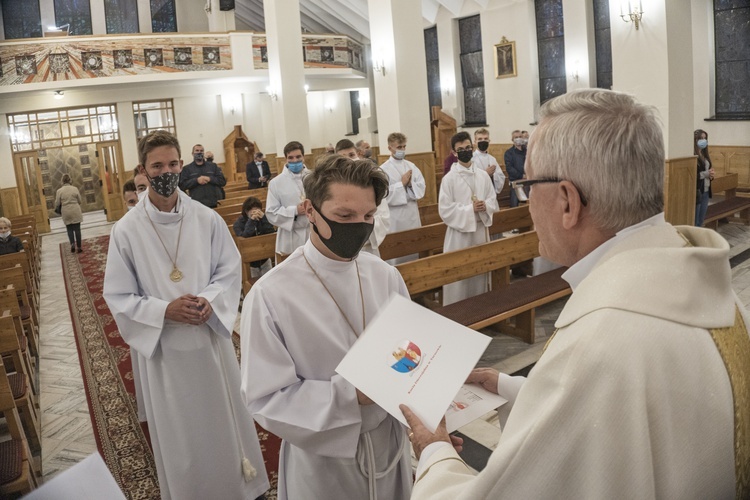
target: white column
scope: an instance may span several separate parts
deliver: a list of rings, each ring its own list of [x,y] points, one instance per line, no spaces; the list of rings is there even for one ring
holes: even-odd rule
[[[311,148],[306,94],[304,88],[304,77],[299,0],[264,0],[264,6],[270,86],[270,93],[276,97],[272,101],[274,120],[275,144],[277,154],[283,157],[283,147],[290,141],[295,140],[301,142],[308,152]]]
[[[610,17],[612,40],[613,76],[613,89],[634,94],[640,101],[656,106],[660,113],[663,124],[667,159],[693,155],[693,132],[695,128],[693,100],[693,65],[691,3],[680,0],[651,0],[643,3],[645,11],[638,30],[632,22],[624,23],[620,16],[620,5],[616,2],[610,3]],[[631,2],[634,6],[642,2]]]
[[[0,114],[0,187],[5,188],[15,187],[17,185],[15,175],[12,149],[11,145],[10,130],[8,126],[7,114]]]
[[[461,79],[458,46],[458,29],[457,24],[449,11],[441,9],[436,20],[438,43],[442,105],[443,111],[461,122],[458,93]],[[484,50],[490,51],[491,47]]]
[[[152,33],[152,22],[150,2],[149,0],[137,0],[137,5],[139,25],[139,33]],[[96,0],[95,1],[91,3],[96,3]]]
[[[104,4],[102,1],[90,1],[91,14],[92,30],[92,34],[97,35],[102,35],[107,33],[106,28],[106,17],[105,13]]]
[[[56,26],[56,23],[54,9],[54,4],[53,0],[40,0],[39,4],[41,20],[41,24],[42,32],[48,31],[51,26]]]
[[[135,125],[132,101],[124,101],[116,103],[118,123],[118,129],[122,151],[123,159],[123,170],[126,172],[131,171],[139,164],[137,149],[137,139],[135,131]]]
[[[375,93],[377,100],[377,117],[380,151],[385,154],[387,150],[387,137],[390,132],[403,132],[408,138],[408,148],[409,154],[432,151],[426,68],[426,60],[424,48],[423,20],[420,2],[412,0],[370,0],[368,4],[372,50],[372,63],[383,67],[385,71],[375,71]]]
[[[211,7],[211,11],[208,15],[208,30],[211,32],[226,32],[236,30],[235,19],[235,10],[225,11],[220,11],[220,0],[210,0]]]

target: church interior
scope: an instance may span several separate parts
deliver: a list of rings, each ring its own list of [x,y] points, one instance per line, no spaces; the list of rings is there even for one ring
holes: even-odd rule
[[[13,235],[25,234],[27,314],[14,325],[29,337],[28,350],[14,358],[28,370],[30,399],[18,410],[24,422],[33,485],[39,487],[99,451],[127,498],[159,498],[147,430],[137,422],[127,344],[105,341],[119,335],[100,291],[108,237],[113,225],[128,211],[121,192],[138,164],[137,140],[155,130],[167,130],[178,137],[186,165],[194,143],[212,152],[226,179],[226,197],[216,209],[231,228],[248,193],[244,167],[263,151],[274,175],[285,169],[284,145],[293,140],[302,142],[308,168],[340,139],[368,142],[379,165],[389,158],[387,135],[399,131],[408,137],[406,156],[423,173],[427,188],[420,205],[424,225],[439,223],[433,214],[453,133],[489,130],[489,151],[502,167],[515,130],[534,132],[542,103],[576,89],[605,88],[628,93],[659,111],[665,142],[665,218],[674,225],[695,224],[695,129],[706,130],[717,178],[706,224],[730,242],[733,287],[743,304],[750,304],[750,3],[717,0],[78,0],[0,0],[0,216],[13,220]],[[525,373],[538,359],[570,291],[553,291],[513,319],[477,328],[493,338],[480,363],[507,373]],[[66,174],[81,194],[83,253],[70,255],[65,227],[54,201]],[[462,428],[467,464],[480,471],[498,440],[499,426],[495,413]],[[492,283],[519,279],[509,263],[499,263]],[[434,300],[434,282],[409,290],[424,301]],[[238,244],[244,265],[253,260],[252,238]],[[532,229],[516,221],[496,231],[507,236]],[[497,197],[502,209],[511,209],[508,181]],[[0,431],[5,437],[16,432],[7,417]],[[254,284],[248,269],[242,269],[245,292]],[[438,248],[419,248],[420,256],[442,251],[442,236]],[[1,275],[2,290],[11,283],[10,273]],[[22,264],[0,262],[0,270]]]

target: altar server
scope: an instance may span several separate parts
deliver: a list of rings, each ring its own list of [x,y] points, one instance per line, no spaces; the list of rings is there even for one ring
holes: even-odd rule
[[[465,132],[460,132],[451,137],[451,148],[458,159],[441,183],[438,209],[442,220],[447,226],[443,251],[448,252],[469,247],[489,241],[488,227],[492,225],[493,216],[498,210],[497,196],[491,178],[483,170],[475,166],[471,136]],[[446,305],[489,291],[490,274],[483,274],[443,286],[443,304]]]
[[[630,95],[600,89],[583,89],[549,100],[541,109],[539,124],[530,139],[526,168],[530,211],[539,239],[540,255],[569,268],[563,276],[574,291],[554,325],[558,328],[525,383],[485,368],[474,373],[470,379],[508,398],[512,407],[500,439],[485,468],[476,477],[450,446],[444,424],[432,435],[405,406],[401,406],[411,426],[416,455],[421,454],[413,500],[553,498],[578,499],[750,499],[750,338],[746,327],[748,315],[732,290],[728,243],[713,230],[667,224],[663,211],[664,147],[662,128],[654,108],[639,103]]]
[[[231,339],[239,301],[241,273],[240,256],[224,222],[216,212],[193,200],[177,188],[182,164],[179,144],[174,136],[164,131],[155,131],[141,139],[138,146],[141,170],[149,177],[150,185],[147,197],[115,224],[111,232],[103,294],[123,338],[135,352],[140,386],[163,499],[200,499],[211,498],[254,499],[264,494],[269,485],[253,420],[244,408],[240,397],[239,368]]]
[[[388,146],[391,156],[381,167],[389,179],[389,191],[386,199],[389,205],[391,224],[388,232],[392,233],[420,227],[421,223],[418,205],[418,201],[425,196],[426,185],[423,175],[416,165],[405,158],[406,154],[407,138],[403,133],[393,132],[388,137]],[[387,261],[393,265],[416,259],[418,255],[415,254]]]
[[[335,372],[336,367],[364,329],[393,294],[409,295],[398,270],[371,254],[360,251],[372,232],[375,210],[387,191],[388,180],[380,169],[367,160],[353,160],[337,155],[329,155],[305,178],[305,215],[313,226],[309,241],[254,285],[244,302],[241,322],[242,372],[242,393],[248,409],[260,424],[283,439],[280,456],[278,493],[280,499],[368,499],[393,500],[408,499],[411,493],[412,477],[410,453],[404,428],[400,423]]]
[[[286,164],[281,173],[272,179],[269,184],[266,205],[266,216],[269,222],[277,227],[276,245],[277,263],[279,258],[288,256],[297,248],[305,244],[309,235],[309,222],[304,215],[303,204],[305,197],[303,182],[304,177],[310,172],[304,164],[304,146],[295,140],[285,146],[283,151],[286,159]]]
[[[489,153],[490,137],[489,131],[483,127],[474,132],[474,139],[476,147],[473,156],[473,164],[475,168],[484,170],[491,178],[496,193],[500,194],[505,184],[505,176],[495,157]]]

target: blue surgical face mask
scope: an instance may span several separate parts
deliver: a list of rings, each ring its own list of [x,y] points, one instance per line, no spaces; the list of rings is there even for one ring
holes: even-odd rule
[[[296,174],[297,173],[301,172],[304,167],[304,166],[303,162],[299,161],[301,162],[289,162],[287,163],[287,167],[291,172]]]
[[[707,139],[700,139],[697,141],[697,145],[699,149],[704,149],[707,147],[708,143]]]
[[[405,154],[406,156],[405,150],[396,150],[393,155],[395,159],[399,160],[403,160],[405,158]]]

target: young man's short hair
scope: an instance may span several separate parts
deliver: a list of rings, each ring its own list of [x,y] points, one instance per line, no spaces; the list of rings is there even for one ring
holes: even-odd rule
[[[479,128],[481,129],[477,129],[474,133],[474,135],[475,139],[478,135],[483,134],[490,136],[489,135],[489,131],[485,128]]]
[[[471,144],[471,137],[468,132],[463,131],[457,133],[452,136],[451,141],[451,149],[455,152],[455,145],[464,141],[469,140]]]
[[[355,147],[354,143],[351,140],[347,139],[342,139],[336,143],[335,150],[336,153],[341,152],[339,151],[350,149]]]
[[[153,150],[159,147],[166,146],[174,147],[181,158],[181,151],[179,143],[176,137],[172,134],[163,130],[155,130],[140,139],[138,143],[138,154],[139,162],[145,169],[148,154]]]
[[[135,183],[133,180],[128,180],[130,181],[125,182],[123,186],[123,195],[127,192],[136,192],[137,190]]]
[[[262,159],[264,155],[262,152],[256,152],[254,156],[255,159],[258,160]]]
[[[390,134],[389,133],[387,140],[387,141],[389,145],[398,144],[403,144],[407,142],[407,137],[403,134],[399,132],[394,132]]]
[[[329,186],[336,183],[352,185],[363,188],[374,188],[375,204],[379,205],[383,198],[387,195],[389,182],[387,175],[378,167],[368,160],[355,160],[339,155],[329,155],[319,160],[315,168],[303,181],[306,196],[318,211],[324,202],[331,198]]]
[[[303,156],[305,155],[304,147],[300,142],[296,141],[291,141],[285,146],[283,150],[284,155],[285,159],[287,155],[293,151],[298,150],[300,150]]]

